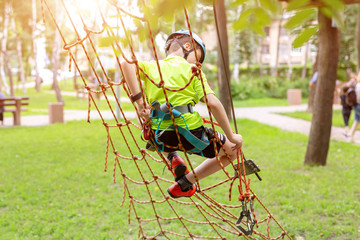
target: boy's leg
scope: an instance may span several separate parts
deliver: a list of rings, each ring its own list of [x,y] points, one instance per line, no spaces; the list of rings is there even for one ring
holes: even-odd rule
[[[176,152],[178,151],[173,151],[171,152],[163,152],[163,153],[167,158],[169,160],[175,179],[175,181],[177,181],[182,177],[188,173],[190,172],[187,167],[186,161],[180,157],[180,155]]]
[[[173,198],[184,197],[191,197],[195,193],[196,189],[194,173],[190,172],[182,177],[175,183],[169,187],[167,191]],[[222,169],[218,161],[215,156],[214,158],[209,158],[207,159],[197,167],[194,170],[196,174],[198,180],[202,179]],[[237,152],[232,150],[233,144],[227,139],[223,146],[226,151],[230,156],[230,160],[226,155],[222,148],[219,153],[220,160],[225,168],[232,160],[236,159]]]
[[[179,156],[176,151],[168,153],[164,152],[164,154],[167,158],[170,161],[173,172],[175,179],[175,183],[167,189],[168,192],[170,196],[174,198],[185,197],[190,197],[195,193],[196,189],[196,185],[191,183],[187,181],[185,175],[190,172],[189,171],[186,165],[186,161]]]
[[[198,180],[202,179],[222,169],[222,168],[215,156],[214,158],[208,158],[197,167],[194,170],[195,173]],[[221,148],[219,155],[220,160],[224,167],[225,167],[232,161],[237,158],[237,152],[232,150],[232,148],[235,145],[228,140],[226,140],[224,145],[223,146],[226,151],[229,155],[230,159],[226,156],[225,151]],[[195,177],[193,172],[189,172],[185,177],[190,183],[195,183]]]

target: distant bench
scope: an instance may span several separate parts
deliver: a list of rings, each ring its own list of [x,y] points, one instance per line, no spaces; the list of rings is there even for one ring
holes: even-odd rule
[[[9,112],[13,113],[14,125],[19,126],[21,123],[21,121],[20,117],[21,111],[25,111],[27,110],[26,108],[22,108],[22,106],[29,105],[29,102],[28,104],[29,97],[9,97],[5,98],[0,98],[0,110],[1,112],[1,108],[5,107],[3,112]],[[16,107],[14,108],[7,108],[9,107]]]

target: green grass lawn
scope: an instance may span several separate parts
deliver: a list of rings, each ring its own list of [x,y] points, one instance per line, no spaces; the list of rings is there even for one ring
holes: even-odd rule
[[[128,215],[129,197],[122,208],[121,205],[124,187],[119,167],[116,171],[117,182],[113,183],[113,170],[114,156],[110,148],[108,163],[108,172],[103,172],[107,133],[100,121],[93,121],[89,125],[82,121],[38,127],[30,127],[0,128],[1,139],[0,150],[0,239],[138,239],[138,226],[133,209],[130,214],[132,222],[128,223]],[[244,152],[247,157],[255,160],[260,165],[263,181],[259,181],[252,175],[251,188],[293,238],[300,235],[307,239],[359,239],[360,223],[360,190],[357,183],[360,169],[359,154],[359,147],[353,144],[331,140],[327,163],[326,167],[308,167],[303,165],[307,142],[307,137],[301,134],[287,132],[248,120],[238,120],[239,131],[244,137]],[[111,129],[110,131],[114,144],[120,155],[131,156],[126,144],[140,157],[126,129],[122,138],[119,130]],[[136,180],[141,180],[133,160],[121,160],[121,165],[128,176]],[[149,200],[148,194],[143,187],[127,181],[128,186],[135,197],[141,200]],[[151,204],[136,204],[137,213],[142,219],[155,217]],[[229,184],[224,184],[208,194],[220,201],[226,202]],[[214,236],[212,228],[208,225],[190,224],[190,228],[196,234]],[[168,170],[163,171],[163,164],[149,161],[154,173],[163,178],[172,179]],[[160,188],[164,191],[170,183],[162,182],[159,187],[153,184],[147,185],[157,200],[161,199]],[[200,184],[211,185],[224,178],[222,171],[205,179]],[[158,224],[143,222],[142,226],[147,235],[155,234],[158,230]],[[194,219],[199,218],[198,212],[190,210],[191,206],[182,205],[181,212]],[[168,221],[162,222],[164,228],[177,231],[183,227]],[[170,210],[162,205],[157,207],[160,215],[167,214]],[[255,210],[260,221],[262,213],[260,204],[255,202]],[[196,167],[203,158],[191,156],[191,161]],[[233,200],[230,204],[238,204],[235,190],[233,190]],[[145,161],[138,161],[139,167],[146,169]],[[144,177],[149,179],[150,175],[149,171],[144,171]],[[139,140],[138,130],[136,136],[142,148],[144,143]],[[243,239],[232,235],[229,239]],[[266,230],[260,227],[262,232],[266,234]],[[169,239],[185,239],[174,237]]]
[[[281,99],[279,98],[270,98],[266,97],[264,98],[254,99],[238,100],[234,100],[234,107],[259,107],[278,106],[289,106],[289,105],[286,98]],[[307,99],[302,99],[302,104],[306,104],[307,103]]]
[[[16,91],[16,96],[29,96],[29,104],[27,107],[26,105],[27,111],[22,111],[21,115],[25,116],[30,115],[48,115],[48,107],[49,103],[57,103],[55,92],[50,92],[50,86],[43,86],[41,92],[36,92],[35,89],[31,88],[28,89],[27,93],[23,94],[20,89]],[[88,110],[88,99],[81,99],[74,96],[70,96],[62,95],[65,103],[64,110]],[[100,110],[109,110],[109,105],[105,99],[100,100],[96,99],[96,103]],[[133,105],[129,102],[121,102],[120,104],[124,111],[134,111]],[[110,100],[111,108],[115,109],[116,102],[114,100]],[[91,109],[95,110],[94,102],[91,102]],[[13,115],[10,113],[5,113],[5,117],[10,117]],[[109,89],[107,93],[109,97],[112,95]]]
[[[309,121],[311,121],[313,115],[310,113],[302,111],[297,111],[299,112],[286,113],[282,113],[280,114],[288,116],[290,117],[297,118]],[[341,110],[333,110],[332,123],[333,126],[341,127],[345,127],[344,122]],[[354,113],[352,112],[350,117],[349,124],[350,128],[354,120]]]

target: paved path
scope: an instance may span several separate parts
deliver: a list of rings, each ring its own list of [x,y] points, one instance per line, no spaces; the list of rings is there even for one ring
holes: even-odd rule
[[[311,122],[282,115],[276,113],[281,113],[301,111],[305,111],[308,105],[297,105],[296,106],[266,107],[235,108],[235,114],[237,118],[245,118],[280,128],[287,131],[303,133],[301,134],[309,135],[311,124]],[[49,124],[49,119],[48,115],[38,115],[34,116],[21,116],[21,122],[22,126],[41,126]],[[64,110],[64,121],[79,120],[87,120],[87,110]],[[337,127],[332,127],[331,132],[331,138],[342,141],[347,141],[343,135],[343,128]],[[196,106],[196,110],[200,112],[200,114],[206,116],[207,112],[206,106],[200,105]],[[114,119],[113,114],[109,111],[102,111],[101,113],[104,119]],[[13,125],[12,118],[6,117],[4,123],[5,127]],[[355,135],[355,143],[360,145],[360,131],[357,131]],[[95,111],[91,111],[91,119],[100,119],[99,114]],[[129,118],[135,118],[135,112],[125,112],[125,115]],[[341,105],[334,105],[334,109],[340,109]]]

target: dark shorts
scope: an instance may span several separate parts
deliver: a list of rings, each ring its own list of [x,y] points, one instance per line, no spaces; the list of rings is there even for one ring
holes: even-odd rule
[[[208,158],[212,158],[216,156],[213,142],[216,142],[217,151],[220,152],[221,144],[217,142],[212,128],[207,128],[202,126],[202,127],[195,129],[190,131],[193,135],[200,139],[202,138],[203,134],[206,134],[210,143],[202,152],[198,153],[193,153],[195,154],[203,156]],[[179,143],[178,138],[175,131],[166,131],[157,139],[165,144],[163,145],[159,145],[156,143],[157,148],[166,152],[171,152],[179,150]],[[180,139],[183,147],[188,151],[195,148],[185,137],[180,134]],[[226,140],[226,136],[222,133],[216,132],[217,135],[222,144],[224,144]],[[166,147],[170,145],[172,147]]]

